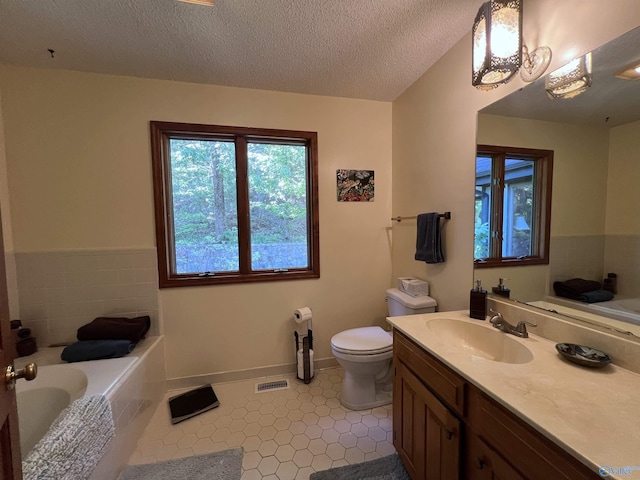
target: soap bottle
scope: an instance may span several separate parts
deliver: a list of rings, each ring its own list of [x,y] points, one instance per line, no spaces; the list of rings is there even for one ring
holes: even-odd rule
[[[475,288],[471,290],[470,295],[470,317],[476,319],[485,320],[486,316],[487,306],[487,291],[483,289],[481,284],[481,280],[476,280],[476,284]]]
[[[510,289],[505,287],[504,282],[505,278],[499,278],[499,283],[496,287],[492,287],[492,292],[493,294],[502,296],[506,298],[510,298]]]
[[[609,291],[614,294],[617,294],[617,274],[613,273],[608,273],[608,277],[604,279],[603,284],[603,289]]]

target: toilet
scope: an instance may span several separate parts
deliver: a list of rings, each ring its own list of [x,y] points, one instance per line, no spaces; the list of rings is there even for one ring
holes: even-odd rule
[[[377,326],[349,329],[334,335],[331,340],[332,353],[344,370],[344,376],[340,401],[342,405],[351,410],[363,410],[391,403],[393,374],[392,363],[392,334]],[[435,300],[428,296],[413,297],[395,288],[387,289],[387,300],[389,316],[397,316],[412,315],[435,312],[437,304]]]

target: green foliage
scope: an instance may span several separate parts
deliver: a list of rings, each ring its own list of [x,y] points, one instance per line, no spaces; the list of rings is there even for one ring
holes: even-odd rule
[[[474,259],[487,258],[489,257],[489,222],[482,223],[476,220],[475,226],[474,247]]]
[[[235,144],[229,141],[194,139],[195,140],[172,139],[170,143],[171,154],[174,232],[176,245],[197,247],[203,244],[238,244],[236,193]],[[307,228],[306,179],[306,151],[305,146],[273,144],[249,143],[248,148],[250,199],[250,219],[253,243],[306,242]]]

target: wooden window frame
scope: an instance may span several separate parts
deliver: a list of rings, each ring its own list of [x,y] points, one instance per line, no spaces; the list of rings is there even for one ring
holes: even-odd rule
[[[318,186],[318,149],[316,132],[167,122],[151,120],[150,124],[156,236],[159,280],[159,288],[254,282],[307,279],[320,277]],[[205,272],[178,274],[175,268],[175,253],[171,213],[173,208],[169,143],[171,139],[233,140],[236,146],[236,172],[239,262],[239,272]],[[307,240],[308,268],[297,268],[266,270],[251,270],[250,221],[246,144],[253,141],[297,145],[304,145],[306,149],[307,173]]]
[[[492,162],[492,170],[491,179],[499,178],[499,185],[492,184],[491,221],[490,226],[497,228],[490,238],[490,257],[483,259],[474,259],[474,268],[486,268],[549,264],[549,255],[551,216],[551,203],[554,151],[547,150],[487,145],[477,145],[476,157],[487,156],[499,161]],[[534,178],[534,198],[532,255],[524,257],[502,257],[504,197],[504,166],[506,157],[522,158],[535,161]]]

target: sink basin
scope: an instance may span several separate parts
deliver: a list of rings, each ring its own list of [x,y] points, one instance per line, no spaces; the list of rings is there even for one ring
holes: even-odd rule
[[[457,347],[473,356],[477,356],[497,362],[516,364],[528,363],[533,359],[533,355],[529,349],[508,334],[498,330],[481,325],[448,318],[441,318],[428,321],[427,327],[439,341]]]

